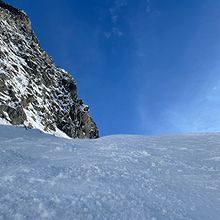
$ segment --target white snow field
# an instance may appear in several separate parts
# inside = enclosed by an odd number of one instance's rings
[[[62,220],[93,219],[97,220],[112,219],[119,220],[123,219],[140,220],[220,220],[220,133],[149,137],[141,136],[114,136],[104,137],[97,140],[71,140],[55,137],[36,130],[27,130],[1,124],[0,129],[0,220],[24,220],[43,219]]]

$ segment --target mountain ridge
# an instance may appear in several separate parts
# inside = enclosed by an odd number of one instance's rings
[[[37,128],[45,132],[54,134],[60,136],[68,136],[72,138],[99,138],[99,133],[98,128],[89,113],[89,107],[84,104],[83,100],[78,97],[76,83],[71,74],[62,69],[57,67],[50,56],[41,48],[40,44],[31,27],[31,21],[25,12],[3,2],[0,2],[0,93],[0,118],[14,125],[23,125],[28,128]]]

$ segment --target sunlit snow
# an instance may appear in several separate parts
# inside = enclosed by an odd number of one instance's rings
[[[36,130],[27,130],[10,126],[0,125],[0,219],[51,219],[55,220],[76,219],[114,219],[118,220],[125,219],[166,220],[170,219],[177,220],[220,220],[220,134],[196,134],[177,136],[146,137],[142,136],[115,136],[105,137],[95,140],[68,140],[44,134]]]

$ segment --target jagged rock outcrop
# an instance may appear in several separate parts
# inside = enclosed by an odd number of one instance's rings
[[[82,100],[78,98],[76,83],[70,74],[63,70],[55,66],[51,58],[41,47],[36,37],[31,28],[31,23],[27,15],[22,11],[0,1],[0,117],[14,125],[23,125],[30,128],[37,128],[49,133],[60,134],[64,133],[70,137],[75,138],[97,138],[99,134],[96,125],[89,114],[89,107],[84,104]]]

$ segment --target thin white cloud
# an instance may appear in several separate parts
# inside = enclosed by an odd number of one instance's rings
[[[115,27],[113,27],[112,30],[113,33],[119,37],[120,37],[124,34],[123,33],[119,28]]]
[[[159,16],[161,12],[157,9],[155,9],[153,8],[150,0],[146,0],[146,6],[145,10],[147,14],[150,14],[154,16]]]
[[[117,15],[113,15],[112,18],[112,23],[117,23],[117,22],[119,18],[119,16]]]
[[[144,10],[148,13],[152,12],[151,11],[150,0],[146,0],[146,10]]]
[[[111,38],[112,33],[110,32],[104,32],[104,36],[108,39]]]
[[[178,133],[187,132],[185,133],[194,132],[205,132],[220,131],[220,77],[219,75],[220,65],[218,65],[212,69],[209,69],[206,74],[202,73],[208,77],[199,83],[194,87],[190,89],[190,92],[188,97],[180,92],[178,100],[166,103],[166,105],[162,106],[161,105],[161,109],[155,108],[155,112],[157,112],[157,115],[154,114],[152,109],[148,112],[148,106],[152,107],[151,103],[147,102],[147,92],[143,89],[146,85],[144,79],[143,82],[140,81],[138,94],[136,106],[139,119],[139,123],[141,131],[146,134],[150,131],[155,134],[160,133]],[[154,123],[155,117],[157,121]]]
[[[119,23],[118,25],[120,18],[121,10],[127,5],[127,1],[125,0],[115,0],[112,4],[112,5],[109,10],[109,14],[110,16],[112,25],[111,30],[104,32],[104,36],[108,39],[114,36],[119,37],[123,36],[123,33],[121,29]]]
[[[213,79],[211,82],[202,84],[198,94],[194,99],[189,98],[189,102],[181,103],[171,106],[169,110],[165,114],[167,118],[170,122],[173,127],[177,130],[185,132],[198,131],[220,131],[220,115],[219,111],[220,107],[220,95],[219,97],[220,89],[219,87],[220,83],[220,79]]]

